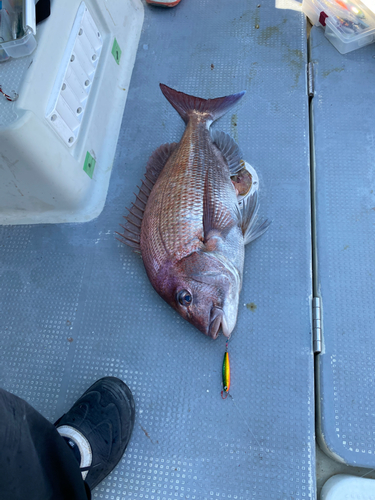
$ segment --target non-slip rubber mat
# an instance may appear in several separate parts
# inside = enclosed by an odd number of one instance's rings
[[[375,406],[373,394],[374,381],[375,319],[375,291],[374,287],[375,265],[374,225],[375,219],[375,120],[371,105],[375,98],[375,45],[371,45],[342,56],[325,38],[322,30],[313,27],[310,40],[311,60],[314,66],[315,93],[312,103],[316,187],[317,269],[318,292],[322,299],[323,349],[319,357],[319,439],[330,454],[350,465],[375,468]]]
[[[245,0],[183,0],[174,10],[145,6],[145,20],[123,120],[107,201],[103,213],[95,220],[85,224],[49,225],[0,228],[2,316],[1,327],[1,385],[29,401],[51,421],[59,417],[94,380],[105,375],[119,376],[130,386],[136,400],[136,423],[130,444],[117,469],[93,492],[93,499],[266,499],[315,498],[313,363],[310,312],[311,296],[311,250],[309,153],[305,18],[300,13],[276,10],[273,6]],[[185,127],[181,119],[159,91],[159,82],[200,97],[211,98],[246,90],[246,95],[235,109],[215,123],[215,128],[231,134],[241,147],[245,159],[256,168],[260,178],[261,216],[274,219],[267,233],[247,248],[243,289],[241,293],[238,322],[229,345],[232,373],[231,397],[221,400],[221,368],[225,345],[224,337],[212,342],[179,317],[152,289],[139,256],[113,238],[144,170],[149,155],[162,143],[178,141]]]

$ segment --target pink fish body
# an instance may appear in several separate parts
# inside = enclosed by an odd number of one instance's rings
[[[239,206],[237,195],[231,176],[242,170],[239,148],[230,137],[223,133],[210,134],[209,125],[231,108],[243,96],[244,92],[221,98],[208,100],[190,96],[161,85],[161,91],[186,122],[186,128],[180,143],[166,144],[157,149],[150,158],[146,168],[146,173],[135,202],[129,212],[123,234],[124,242],[141,252],[146,271],[151,283],[160,296],[182,316],[205,334],[215,339],[221,330],[226,337],[230,336],[236,324],[240,291],[242,284],[245,244],[261,235],[269,225],[267,221],[256,227],[257,195],[252,195]]]

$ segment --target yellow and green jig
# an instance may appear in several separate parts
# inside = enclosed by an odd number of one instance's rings
[[[226,399],[228,395],[230,387],[230,364],[228,350],[228,340],[230,339],[227,339],[226,344],[226,349],[224,355],[222,370],[222,376],[223,390],[221,391],[221,395],[222,399]]]

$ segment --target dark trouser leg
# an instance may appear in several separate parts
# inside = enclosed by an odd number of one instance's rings
[[[87,500],[91,496],[82,479],[79,466],[71,450],[52,424],[43,417],[26,402],[0,388],[0,498],[13,500]]]

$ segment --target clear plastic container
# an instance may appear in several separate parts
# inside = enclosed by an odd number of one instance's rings
[[[302,7],[303,11],[314,25],[322,26],[325,30],[325,35],[341,54],[345,54],[354,50],[372,43],[375,41],[375,14],[369,9],[359,0],[303,0]]]
[[[16,58],[22,57],[30,54],[35,50],[37,43],[34,36],[36,32],[35,19],[35,3],[31,0],[0,0],[1,7],[0,12],[0,62],[8,59],[9,57]]]

